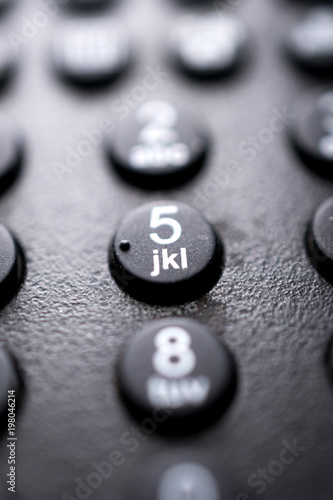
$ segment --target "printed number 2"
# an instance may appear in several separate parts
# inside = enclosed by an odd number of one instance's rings
[[[167,244],[171,244],[177,241],[180,237],[182,233],[182,227],[178,221],[170,217],[161,217],[164,215],[176,214],[179,210],[177,206],[172,206],[168,206],[154,207],[151,212],[150,228],[155,229],[163,225],[167,225],[171,227],[174,233],[168,238],[161,238],[156,232],[150,233],[150,237],[155,243],[163,245]]]
[[[178,140],[178,133],[175,128],[178,120],[178,114],[175,108],[167,102],[161,101],[153,101],[145,104],[140,107],[137,113],[137,120],[141,123],[147,123],[141,131],[139,135],[139,140],[145,144],[152,145],[159,143],[164,144],[171,144]]]

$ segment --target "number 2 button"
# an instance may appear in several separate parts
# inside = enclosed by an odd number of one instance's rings
[[[106,138],[106,148],[111,159],[113,165],[121,176],[130,182],[146,189],[161,189],[176,186],[190,179],[200,168],[203,162],[207,147],[206,134],[201,131],[197,125],[193,124],[193,118],[185,116],[173,105],[165,101],[151,101],[141,105],[132,117],[119,124],[116,135]]]
[[[127,292],[139,300],[155,304],[177,304],[196,299],[211,289],[216,283],[220,277],[223,263],[222,245],[212,225],[196,210],[182,203],[170,201],[161,201],[143,205],[129,214],[122,222],[112,241],[110,249],[110,267],[112,275],[120,286]]]

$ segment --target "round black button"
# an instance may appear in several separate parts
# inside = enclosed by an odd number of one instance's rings
[[[22,141],[20,136],[16,130],[14,125],[5,115],[0,115],[0,149],[1,153],[0,158],[0,193],[6,190],[16,177],[19,171],[22,152]]]
[[[294,108],[294,112],[296,119],[292,121],[291,134],[298,151],[305,162],[309,166],[319,174],[331,177],[333,176],[333,92],[314,91],[308,94],[297,102]]]
[[[295,61],[297,63],[312,71],[327,71],[332,73],[333,67],[333,8],[326,6],[311,8],[302,20],[298,22],[293,28],[287,40],[287,48],[290,54]]]
[[[234,16],[229,14],[219,16],[214,13],[203,15],[191,15],[180,18],[177,23],[171,35],[171,49],[178,63],[182,69],[196,76],[201,77],[217,76],[227,72],[235,68],[242,58],[247,38],[246,30],[241,20]]]
[[[22,253],[17,243],[10,232],[4,225],[0,224],[0,306],[4,306],[9,300],[11,300],[18,290],[22,282],[24,273],[24,262]]]
[[[201,296],[212,288],[216,283],[221,275],[222,263],[222,251],[221,244],[211,224],[196,210],[182,203],[174,201],[159,201],[144,205],[133,211],[124,218],[113,239],[110,250],[110,267],[112,275],[124,290],[139,300],[155,304],[174,304],[187,302]]]
[[[130,53],[128,36],[123,26],[114,20],[99,18],[83,18],[69,21],[62,24],[56,33],[53,46],[54,64],[60,74],[71,82],[82,85],[95,85],[107,83],[121,72],[129,64]]]
[[[316,268],[328,279],[332,281],[333,279],[333,196],[322,203],[316,211],[310,226],[309,239],[309,247],[311,258]]]
[[[189,430],[202,426],[221,415],[228,405],[235,387],[235,374],[234,365],[228,350],[211,332],[198,322],[188,319],[171,318],[149,323],[139,335],[133,339],[122,358],[119,370],[120,386],[125,399],[136,414],[151,417],[159,431],[170,430],[174,431],[183,430],[184,426]]]
[[[16,407],[18,394],[20,383],[19,384],[20,378],[16,368],[12,359],[4,350],[0,348],[0,432],[4,431],[6,422],[7,424],[8,402],[8,398],[11,397],[10,406],[15,405],[15,411]],[[13,399],[15,402],[13,403]]]
[[[206,135],[192,119],[179,110],[172,104],[166,101],[151,101],[141,105],[133,115],[119,125],[115,134],[109,136],[106,140],[106,148],[114,166],[124,179],[134,184],[147,189],[160,189],[172,187],[188,180],[199,170],[203,162],[207,147]]]
[[[218,460],[214,463],[211,457],[207,458],[204,452],[201,453],[179,449],[175,452],[163,455],[159,455],[152,460],[145,462],[145,467],[140,467],[130,493],[130,497],[136,500],[230,500],[235,497],[232,496],[230,486],[221,470],[221,466],[218,466]]]

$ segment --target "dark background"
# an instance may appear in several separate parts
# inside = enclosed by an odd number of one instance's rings
[[[333,394],[324,359],[332,329],[332,286],[319,276],[307,258],[304,241],[307,224],[318,204],[333,192],[333,183],[307,170],[290,147],[286,130],[276,135],[251,162],[237,150],[249,135],[255,136],[267,126],[276,108],[281,111],[303,92],[323,82],[299,71],[286,58],[281,45],[290,25],[307,6],[303,2],[255,0],[240,2],[237,10],[248,25],[251,40],[247,62],[238,74],[211,82],[197,82],[178,73],[169,60],[166,42],[174,20],[186,9],[180,2],[164,0],[126,0],[110,7],[110,15],[122,17],[130,30],[134,48],[132,69],[106,89],[90,92],[66,85],[53,73],[49,47],[55,25],[75,14],[65,7],[27,44],[20,47],[17,74],[0,96],[1,110],[13,117],[22,129],[27,148],[21,177],[0,199],[0,220],[14,231],[25,251],[28,275],[18,296],[0,314],[1,343],[18,358],[27,387],[24,405],[19,416],[17,487],[17,500],[60,500],[64,492],[75,497],[75,478],[85,479],[94,469],[91,462],[107,460],[111,450],[121,450],[127,459],[89,498],[98,500],[125,498],[124,488],[136,469],[157,452],[189,448],[199,455],[205,450],[229,479],[236,494],[245,491],[252,499],[331,500],[333,487]],[[114,371],[121,349],[146,321],[172,315],[194,316],[221,336],[235,356],[239,375],[239,388],[227,414],[216,424],[197,435],[177,439],[152,435],[132,454],[119,440],[135,423],[118,397]],[[197,206],[215,226],[224,243],[226,252],[224,274],[214,289],[200,300],[177,307],[152,307],[129,298],[110,277],[106,252],[119,219],[139,204],[165,197]],[[111,112],[111,103],[143,81],[146,66],[158,65],[170,75],[148,98],[165,98],[188,109],[210,130],[213,146],[203,171],[184,187],[167,192],[147,192],[126,184],[112,171],[101,147],[96,148],[59,182],[51,164],[55,161],[64,163],[67,146],[75,148],[84,137],[82,130],[96,128],[102,118],[112,118],[117,124],[117,116]],[[285,440],[292,445],[293,440],[307,449],[259,496],[247,483],[249,476],[278,458]],[[24,17],[31,19],[40,5],[22,0],[1,16],[0,34],[20,33]],[[7,451],[3,446],[0,457],[1,499],[11,498],[3,481],[7,470]],[[226,171],[228,181],[218,187],[214,179]],[[240,167],[230,173],[229,161],[235,160]]]

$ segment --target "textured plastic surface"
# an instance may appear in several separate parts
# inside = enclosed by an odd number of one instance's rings
[[[18,418],[17,473],[17,500],[60,500],[65,493],[76,499],[77,477],[84,481],[96,470],[92,462],[110,461],[109,456],[118,449],[126,460],[111,455],[116,464],[110,477],[90,493],[89,498],[103,500],[126,498],[124,491],[135,469],[154,453],[186,447],[196,451],[205,450],[229,479],[237,495],[245,491],[251,499],[257,499],[259,487],[249,486],[248,480],[258,481],[258,469],[266,468],[279,458],[286,445],[306,448],[275,477],[271,474],[260,499],[331,500],[333,487],[333,389],[324,360],[332,328],[332,288],[310,264],[304,243],[307,224],[319,203],[332,194],[333,184],[305,168],[289,143],[285,126],[280,132],[262,132],[300,93],[322,82],[295,69],[283,53],[283,34],[306,7],[305,3],[277,0],[256,0],[240,3],[239,12],[250,28],[251,44],[248,61],[237,75],[205,84],[182,76],[170,63],[164,44],[174,18],[185,10],[180,3],[164,0],[125,0],[110,8],[110,15],[120,15],[131,30],[136,59],[131,70],[111,86],[91,93],[60,83],[52,71],[49,47],[53,29],[61,20],[73,14],[64,8],[26,43],[19,46],[19,72],[1,95],[1,108],[18,122],[25,136],[27,151],[21,177],[0,199],[0,219],[18,236],[27,256],[27,277],[19,294],[0,314],[1,344],[13,352],[25,374],[26,398]],[[78,148],[87,131],[98,128],[103,118],[120,119],[110,107],[144,81],[148,68],[164,72],[155,91],[147,92],[147,98],[166,98],[191,109],[211,132],[213,147],[205,168],[195,179],[180,189],[169,191],[166,196],[199,208],[213,224],[224,240],[226,260],[223,275],[214,289],[199,301],[175,307],[150,307],[125,295],[111,278],[108,266],[108,245],[120,219],[132,209],[145,202],[166,197],[165,193],[148,193],[125,183],[113,172],[100,146],[96,146],[58,179],[52,162],[65,164],[66,148]],[[148,320],[173,315],[195,317],[221,336],[234,355],[239,371],[239,383],[235,399],[221,420],[199,434],[171,440],[153,434],[128,446],[128,435],[137,425],[118,398],[114,369],[122,348]],[[24,17],[30,20],[40,8],[37,2],[20,2],[1,17],[1,33],[21,33]],[[1,499],[13,498],[3,479],[7,473],[7,450],[2,442],[0,455]],[[259,138],[260,152],[243,144],[251,136]]]

